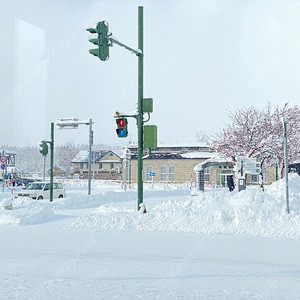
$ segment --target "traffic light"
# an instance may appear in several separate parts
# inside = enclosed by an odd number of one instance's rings
[[[47,141],[41,141],[39,144],[39,145],[41,149],[38,151],[44,156],[46,156],[48,153],[48,146],[46,142]]]
[[[120,118],[116,119],[117,128],[116,130],[118,137],[123,138],[123,137],[127,137],[128,133],[127,128],[127,119],[125,118]]]
[[[90,32],[92,34],[97,34],[97,36],[93,36],[88,40],[92,43],[98,46],[98,49],[90,49],[89,52],[90,53],[95,56],[99,57],[100,60],[104,61],[108,60],[109,56],[109,49],[110,43],[108,37],[108,24],[106,21],[102,21],[97,24],[96,28],[90,27],[86,28],[86,30]]]

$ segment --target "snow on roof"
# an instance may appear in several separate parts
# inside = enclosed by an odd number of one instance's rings
[[[77,163],[86,162],[84,163],[88,162],[89,151],[87,150],[80,150],[77,154],[72,161],[72,163]],[[91,152],[95,153],[95,161],[99,160],[100,159],[106,155],[107,153],[111,152],[120,157],[120,155],[116,152],[119,152],[120,151],[104,150],[94,150]],[[122,152],[122,151],[120,152],[121,154]]]
[[[72,163],[86,162],[88,158],[89,151],[87,150],[80,150],[74,158],[73,157]]]
[[[199,164],[194,167],[194,171],[197,172],[201,171],[205,165],[210,163],[214,164],[221,163],[219,164],[224,163],[233,162],[232,159],[233,158],[226,158],[218,156],[211,158],[206,160],[203,162]]]
[[[189,152],[187,153],[181,154],[182,157],[186,158],[197,159],[197,158],[201,159],[210,158],[218,156],[218,153],[214,152]]]
[[[158,142],[157,144],[157,148],[164,147],[170,148],[179,147],[210,147],[210,145],[205,143],[199,143],[193,142],[195,143],[187,142]],[[132,148],[136,148],[137,146],[137,144],[131,144],[127,147]]]

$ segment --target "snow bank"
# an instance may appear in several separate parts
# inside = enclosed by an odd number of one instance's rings
[[[152,231],[168,231],[189,232],[219,234],[228,234],[251,235],[282,237],[300,238],[300,208],[299,204],[300,200],[300,176],[293,174],[290,177],[290,191],[291,213],[287,214],[285,210],[285,203],[284,180],[275,183],[267,189],[266,193],[261,193],[257,187],[250,187],[246,190],[239,193],[237,191],[230,193],[225,189],[212,190],[202,193],[197,196],[173,197],[162,201],[149,209],[146,199],[147,214],[139,214],[132,208],[125,207],[118,205],[102,205],[90,214],[76,219],[72,226],[78,228],[87,228],[95,230]]]
[[[229,234],[300,238],[300,177],[296,174],[291,174],[289,178],[290,192],[290,215],[285,212],[285,181],[281,180],[267,187],[263,194],[258,187],[247,187],[247,190],[240,192],[235,191],[231,193],[226,189],[209,189],[195,196],[191,196],[190,190],[178,188],[156,190],[146,189],[144,193],[144,201],[147,210],[147,214],[137,213],[137,191],[114,190],[115,186],[111,186],[112,190],[99,190],[90,196],[82,195],[82,190],[72,190],[73,196],[63,199],[56,199],[51,203],[47,200],[36,201],[31,199],[21,198],[14,200],[12,210],[0,210],[0,225],[20,226],[35,225],[54,222],[60,219],[65,219],[64,223],[57,224],[57,226],[83,228],[98,231],[116,230],[121,231],[150,231],[207,233],[212,234]],[[2,197],[1,207],[6,203],[6,199]]]

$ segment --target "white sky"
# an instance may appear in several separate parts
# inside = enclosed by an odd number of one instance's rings
[[[146,1],[37,1],[14,1],[9,4],[1,4],[2,15],[6,13],[14,20],[12,24],[26,22],[34,26],[15,27],[13,36],[8,30],[6,39],[15,41],[0,58],[5,67],[0,70],[0,79],[3,85],[0,102],[20,80],[20,70],[27,72],[27,76],[33,75],[29,84],[19,91],[14,103],[26,103],[26,109],[13,109],[11,127],[13,133],[10,137],[1,130],[0,134],[1,144],[35,144],[42,138],[50,138],[50,122],[57,118],[73,116],[82,119],[92,118],[94,122],[94,143],[121,145],[136,140],[136,127],[134,119],[129,121],[129,139],[117,139],[115,131],[115,122],[112,116],[115,111],[129,112],[136,108],[137,90],[137,57],[116,45],[110,49],[110,60],[103,62],[89,54],[88,50],[94,46],[88,42],[85,26],[107,19],[111,31],[116,38],[132,47],[137,49],[137,5],[144,5],[144,97],[152,97],[154,101],[154,112],[149,123],[158,125],[158,141],[195,141],[195,133],[200,130],[212,135],[228,123],[226,111],[251,105],[262,108],[269,102],[273,105],[300,104],[300,1],[160,1],[156,0]],[[56,144],[63,144],[67,142],[87,143],[88,127],[84,126],[76,131],[55,131]],[[44,119],[36,108],[37,94],[40,99]],[[14,52],[14,59],[9,64],[8,53]],[[45,48],[43,55],[39,49],[41,42]],[[1,128],[8,126],[2,117]],[[18,130],[22,119],[22,130]],[[40,28],[31,30],[35,25]],[[41,71],[40,66],[46,66]]]

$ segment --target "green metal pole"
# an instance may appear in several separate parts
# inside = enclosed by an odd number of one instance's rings
[[[54,201],[53,200],[53,170],[54,152],[54,122],[52,122],[51,125],[51,135],[50,152],[50,202]]]
[[[142,161],[143,153],[143,58],[144,54],[143,43],[143,7],[139,5],[138,10],[138,49],[141,50],[142,54],[138,56],[138,114],[137,118],[138,136],[138,198],[137,209],[139,210],[139,206],[143,201],[143,159]]]

